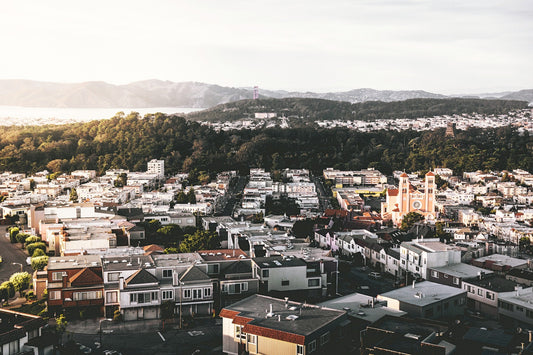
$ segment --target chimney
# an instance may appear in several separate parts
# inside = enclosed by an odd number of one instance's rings
[[[270,304],[270,309],[269,313],[272,314],[273,312],[273,306],[274,305]]]
[[[285,308],[288,308],[288,304],[289,298],[287,297],[285,297]]]
[[[68,277],[66,273],[67,272],[65,272],[62,277],[62,288],[66,288],[67,286],[68,281]]]
[[[282,315],[278,314],[278,322],[282,321],[281,320],[281,316]]]
[[[122,277],[120,277],[119,282],[119,290],[123,290],[124,288],[124,278]]]
[[[414,290],[415,286],[416,280],[413,280],[412,287]]]

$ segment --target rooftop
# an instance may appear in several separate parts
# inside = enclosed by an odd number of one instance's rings
[[[415,305],[421,307],[437,302],[443,299],[446,299],[457,296],[461,294],[466,294],[466,290],[459,289],[454,287],[444,285],[428,281],[424,281],[419,283],[415,283],[414,287],[411,285],[378,295],[378,299],[386,299],[386,298],[398,300],[405,303]]]
[[[78,269],[81,269],[87,267],[101,267],[102,265],[99,255],[77,255],[75,256],[50,257],[48,263],[48,270]]]
[[[208,261],[219,261],[230,260],[249,259],[248,255],[240,249],[218,249],[214,250],[202,250],[198,252],[203,260]]]
[[[498,254],[494,254],[486,256],[485,256],[474,260],[477,262],[487,262],[487,261],[491,262],[496,265],[508,265],[512,267],[516,267],[521,266],[525,264],[527,264],[527,260],[515,258],[506,255]]]
[[[109,271],[136,270],[145,267],[153,267],[154,263],[152,257],[148,255],[136,255],[132,256],[106,257],[102,257],[102,266],[104,272]]]
[[[345,296],[319,303],[318,306],[326,307],[334,309],[347,311],[349,316],[373,323],[387,315],[395,317],[400,317],[406,315],[406,312],[393,309],[386,306],[386,303],[380,302],[373,297],[358,293],[354,293]]]
[[[336,321],[341,322],[346,316],[346,312],[333,309],[310,305],[289,301],[287,303],[283,300],[256,294],[224,308],[219,315],[225,318],[232,318],[234,324],[245,324],[243,331],[247,333],[256,334],[300,344],[305,344],[305,338],[312,335],[329,324]],[[269,314],[271,305],[273,314]]]
[[[300,259],[295,257],[290,257],[275,256],[271,257],[265,257],[253,258],[254,263],[261,268],[270,268],[289,267],[293,267],[304,266],[308,265],[304,261]]]
[[[462,263],[458,263],[452,264],[446,266],[430,268],[431,270],[435,270],[454,277],[463,278],[467,278],[476,277],[482,272],[485,274],[492,274],[492,271],[491,271],[474,266],[468,264]]]
[[[496,292],[506,292],[513,291],[518,284],[515,282],[507,279],[501,276],[493,275],[485,276],[481,278],[477,277],[468,279],[462,281],[482,288],[484,288]]]

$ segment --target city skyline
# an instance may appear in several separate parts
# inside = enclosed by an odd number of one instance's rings
[[[191,3],[183,1],[162,1],[152,4],[136,1],[96,2],[84,4],[56,0],[48,3],[33,2],[31,8],[12,1],[4,6],[0,28],[5,35],[0,41],[5,52],[0,69],[0,79],[22,79],[57,82],[107,81],[118,85],[153,78],[178,82],[195,81],[235,87],[249,87],[257,85],[261,88],[319,92],[340,91],[366,87],[382,90],[423,90],[445,94],[469,94],[530,89],[533,77],[528,64],[532,62],[533,6],[529,1],[471,1],[467,3],[456,1],[336,1],[332,3],[309,1],[254,3],[240,1]]]

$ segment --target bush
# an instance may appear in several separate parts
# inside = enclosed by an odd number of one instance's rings
[[[32,255],[32,258],[43,256],[47,255],[46,254],[43,250],[39,248],[40,249],[35,249],[35,250]]]
[[[15,288],[12,282],[8,281],[4,281],[0,286],[0,288],[7,288],[8,292],[8,298],[13,298],[15,295]]]
[[[17,242],[22,244],[24,248],[25,239],[26,240],[31,235],[23,233],[18,233],[16,236],[16,240]]]
[[[19,233],[19,228],[17,227],[12,227],[9,229],[10,241],[12,243],[16,243],[17,241],[16,237]]]
[[[33,235],[31,235],[25,239],[25,244],[26,246],[33,243],[40,242],[41,240],[42,239],[38,237]]]
[[[38,243],[33,243],[28,245],[27,248],[29,255],[33,255],[35,249],[42,249],[45,253],[46,251],[46,247],[45,243],[41,242],[36,242]]]
[[[49,258],[45,255],[41,256],[35,257],[32,257],[31,262],[31,266],[33,270],[42,270],[47,266]],[[36,252],[41,250],[42,249],[37,249]]]

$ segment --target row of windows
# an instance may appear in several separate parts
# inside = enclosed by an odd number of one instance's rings
[[[495,298],[495,296],[493,292],[488,291],[484,292],[485,291],[481,288],[478,288],[477,291],[477,295],[481,297],[483,297],[490,300],[494,300]],[[466,288],[468,292],[472,294],[476,294],[476,292],[475,287],[469,285],[465,285],[465,290]]]
[[[223,293],[234,294],[238,294],[249,291],[248,290],[248,283],[244,282],[240,283],[226,283],[222,285],[222,291]]]
[[[234,338],[240,342],[242,340],[246,340],[249,345],[257,345],[257,336],[252,334],[248,334],[243,331],[243,325],[235,325],[234,332]],[[330,340],[330,332],[328,331],[320,336],[319,341],[321,346],[326,345]],[[316,351],[317,347],[317,341],[313,339],[307,346],[307,352],[308,354]],[[297,344],[297,350],[296,355],[303,355],[305,346]]]
[[[73,300],[76,301],[84,300],[101,299],[102,297],[102,291],[88,291],[86,292],[74,292],[73,295]]]
[[[157,301],[158,299],[158,292],[141,292],[139,293],[130,293],[130,303],[138,303],[140,304],[145,303],[149,303],[153,301]]]

